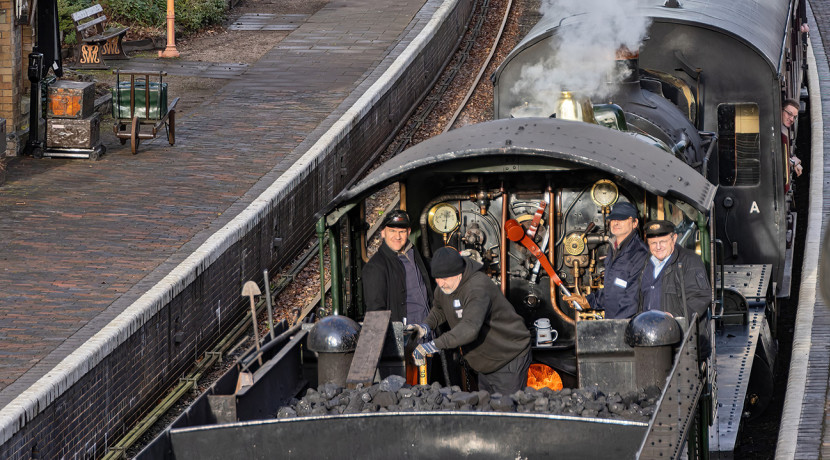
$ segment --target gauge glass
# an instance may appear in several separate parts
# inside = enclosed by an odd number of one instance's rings
[[[599,206],[604,207],[610,206],[616,202],[619,195],[618,187],[611,180],[604,179],[595,183],[591,191],[592,200]]]
[[[428,218],[428,222],[431,228],[437,233],[448,234],[457,228],[459,224],[459,217],[457,211],[453,206],[446,203],[441,203],[436,205],[429,211]]]

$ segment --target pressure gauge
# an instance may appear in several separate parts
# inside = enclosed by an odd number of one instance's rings
[[[431,208],[428,214],[428,224],[436,233],[448,234],[455,230],[459,225],[459,216],[457,210],[452,205],[445,203],[440,203]]]
[[[617,186],[612,181],[605,179],[596,182],[591,189],[591,197],[595,204],[602,207],[612,206],[618,200],[619,192]]]
[[[564,249],[567,254],[574,256],[582,254],[585,249],[585,243],[581,234],[576,232],[570,234],[565,238],[563,246]]]

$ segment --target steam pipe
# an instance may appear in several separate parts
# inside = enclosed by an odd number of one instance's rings
[[[507,257],[507,238],[505,225],[507,221],[507,212],[509,204],[509,197],[505,190],[503,181],[500,187],[500,193],[502,196],[502,208],[500,228],[501,228],[500,237],[500,272],[501,288],[502,294],[506,295],[507,285],[507,266],[508,262]]]
[[[326,241],[326,221],[324,216],[318,220],[316,227],[316,232],[318,240],[318,245],[319,251],[318,256],[319,260],[321,304],[325,308],[325,297],[326,293],[325,284],[325,262],[324,258]]]
[[[342,292],[341,285],[341,261],[340,242],[339,237],[340,233],[338,224],[333,230],[328,232],[329,236],[330,270],[331,287],[330,289],[332,301],[332,315],[341,315],[341,296]],[[325,285],[324,273],[321,271],[321,285]],[[325,308],[325,297],[321,298],[321,306]]]
[[[548,184],[547,191],[552,205],[548,212],[549,214],[549,231],[552,235],[549,241],[554,241],[556,238],[556,219],[561,217],[561,205],[562,200],[561,189],[557,189],[555,195],[550,184]],[[556,294],[555,284],[551,281],[550,286],[550,299],[553,310],[559,318],[567,324],[575,325],[575,321],[561,310],[558,304]],[[555,252],[556,246],[553,244],[549,244],[548,251],[548,258],[551,265],[553,266],[555,259]]]
[[[360,247],[360,256],[364,264],[368,263],[369,257],[368,258],[366,235],[367,232],[362,229],[359,231]],[[359,213],[361,222],[366,222],[365,205],[365,201],[361,201],[359,205]]]
[[[709,178],[708,171],[708,163],[712,154],[714,147],[718,140],[718,135],[713,132],[707,132],[710,139],[710,142],[702,164],[702,173],[707,180]]]

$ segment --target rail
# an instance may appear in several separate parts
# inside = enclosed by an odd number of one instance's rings
[[[446,133],[452,128],[460,115],[463,111],[479,84],[484,73],[490,64],[503,34],[512,6],[512,0],[509,0],[504,13],[497,35],[494,40],[489,53],[465,96],[448,122],[442,132]],[[479,20],[483,23],[483,19]]]

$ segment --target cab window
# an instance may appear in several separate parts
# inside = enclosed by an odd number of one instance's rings
[[[760,147],[759,112],[758,105],[754,103],[730,103],[718,105],[718,132],[719,184],[729,186],[749,186],[758,185],[760,181]]]

